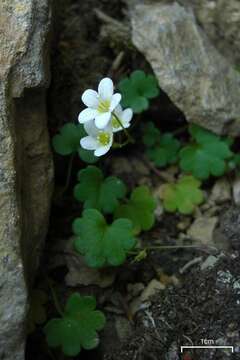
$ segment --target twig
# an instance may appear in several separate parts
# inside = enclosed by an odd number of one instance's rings
[[[119,68],[121,64],[125,54],[124,51],[120,51],[119,53],[114,60],[108,74],[111,77],[113,77],[114,71],[115,73],[118,68]]]
[[[63,312],[62,310],[59,302],[55,291],[51,283],[50,279],[46,276],[46,279],[51,292],[54,304],[56,309],[61,316],[63,316]]]
[[[196,258],[195,258],[190,261],[187,263],[179,270],[180,274],[182,274],[192,266],[202,261],[202,257],[201,256]]]
[[[123,125],[121,121],[115,113],[113,113],[113,116],[117,121],[120,126],[123,130],[130,143],[133,143],[131,144],[135,143],[135,141],[133,137],[132,137],[128,131]]]
[[[107,24],[110,24],[116,27],[125,28],[125,25],[124,25],[119,21],[111,17],[99,9],[95,8],[94,11],[98,19]]]
[[[174,181],[174,177],[159,170],[146,158],[146,156],[141,157],[141,158],[145,165],[151,170],[159,177],[166,182],[172,182]]]

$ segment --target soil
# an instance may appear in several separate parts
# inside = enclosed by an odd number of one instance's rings
[[[240,227],[239,210],[230,206],[230,202],[221,208],[222,217],[219,233],[230,243],[229,252],[222,254],[214,268],[201,272],[198,264],[182,275],[179,270],[191,260],[201,256],[203,262],[210,254],[206,248],[187,249],[151,250],[143,261],[135,263],[131,257],[126,264],[118,269],[111,269],[115,276],[115,281],[110,287],[103,289],[96,286],[67,286],[64,279],[68,271],[65,256],[60,244],[68,241],[72,234],[71,227],[73,219],[81,214],[81,206],[74,201],[72,194],[72,188],[75,183],[77,173],[84,165],[76,155],[73,161],[73,167],[67,190],[63,193],[70,158],[55,155],[55,164],[56,186],[52,209],[51,222],[46,247],[35,288],[43,287],[49,294],[46,276],[52,280],[62,306],[73,291],[96,296],[99,309],[103,310],[106,315],[108,322],[101,335],[101,346],[93,351],[83,351],[76,359],[87,360],[93,358],[97,360],[175,360],[240,359],[239,354],[232,355],[218,350],[185,353],[181,358],[180,345],[200,344],[201,339],[211,339],[218,344],[223,343],[240,347],[239,325],[239,291],[235,284],[240,280],[238,232],[233,230]],[[134,69],[151,70],[143,57],[132,48],[105,36],[101,36],[102,22],[97,18],[95,9],[99,9],[115,19],[126,22],[124,3],[118,0],[58,0],[55,4],[55,23],[53,37],[52,60],[52,81],[48,96],[49,130],[52,137],[62,125],[70,121],[76,122],[77,116],[82,109],[80,98],[82,92],[87,88],[95,88],[99,80],[109,74],[116,82]],[[140,143],[120,151],[115,151],[101,164],[107,175],[117,175],[123,179],[130,188],[140,184],[147,184],[155,190],[162,182],[162,175],[142,157],[143,149]],[[179,240],[179,231],[177,224],[186,220],[186,216],[163,214],[158,218],[152,231],[142,235],[141,243],[152,246],[167,245],[188,245],[192,243],[187,239]],[[138,123],[146,119],[159,119],[161,130],[175,131],[185,125],[184,117],[162,91],[160,96],[152,102],[151,109],[137,118]],[[152,279],[165,280],[166,289],[149,299],[148,307],[131,316],[129,308],[129,284],[141,283],[145,288]],[[65,359],[59,351],[48,350],[41,326],[28,338],[26,360]],[[51,297],[47,307],[47,316],[52,317],[57,315]],[[123,59],[117,68],[112,65],[123,51]],[[230,280],[229,284],[222,280],[224,273]],[[170,276],[174,276],[178,280],[174,286]],[[140,136],[139,125],[136,129],[136,138]],[[194,219],[189,215],[189,223]],[[220,252],[213,252],[218,257]]]
[[[239,333],[240,319],[239,315],[240,299],[240,281],[239,254],[222,256],[214,268],[203,271],[194,269],[188,272],[181,286],[177,287],[170,286],[164,291],[159,293],[151,299],[151,306],[139,313],[135,320],[133,336],[123,344],[116,348],[114,352],[103,357],[104,360],[169,360],[192,359],[196,360],[227,359],[240,359],[240,340]],[[210,338],[214,345],[234,345],[236,353],[232,355],[229,350],[213,349],[201,349],[185,351],[181,355],[180,346],[202,345],[202,341],[209,341]]]

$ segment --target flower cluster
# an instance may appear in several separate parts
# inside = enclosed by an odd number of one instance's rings
[[[84,92],[81,99],[87,108],[80,112],[78,119],[81,124],[84,124],[84,128],[88,136],[82,138],[80,142],[83,149],[90,150],[94,150],[94,155],[98,157],[103,155],[109,151],[113,143],[113,135],[117,132],[129,127],[133,114],[132,109],[128,108],[123,110],[120,104],[121,98],[121,93],[114,93],[114,88],[112,80],[109,78],[103,78],[98,85],[98,92],[89,89]]]

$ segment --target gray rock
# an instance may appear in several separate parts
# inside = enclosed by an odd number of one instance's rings
[[[193,10],[198,22],[204,30],[214,45],[231,63],[239,65],[240,61],[240,35],[239,31],[240,13],[240,2],[236,0],[196,0],[180,0],[187,7],[191,7]]]
[[[209,255],[206,260],[202,263],[200,268],[201,268],[202,271],[206,271],[204,270],[214,267],[218,260],[220,260],[216,257],[217,256]]]
[[[36,268],[47,229],[52,188],[53,170],[46,120],[45,89],[48,84],[47,63],[48,65],[47,52],[48,34],[50,18],[48,0],[1,0],[0,6],[0,122],[0,267],[0,358],[10,360],[23,360],[25,343],[25,323],[28,306],[28,295],[27,288],[31,285]]]
[[[219,226],[215,229],[214,234],[215,243],[216,242],[224,242],[224,243],[229,245],[229,247],[238,250],[240,249],[240,242],[239,238],[240,228],[240,207],[236,206],[231,206],[225,209],[219,218]]]
[[[183,111],[188,121],[196,123],[217,133],[227,133],[235,135],[240,133],[240,104],[239,100],[240,94],[240,74],[231,66],[227,60],[213,45],[207,36],[197,23],[193,12],[176,3],[167,4],[155,2],[151,4],[136,5],[131,9],[132,39],[135,46],[144,54],[151,65],[161,87],[175,104]]]
[[[143,291],[140,297],[142,303],[143,302],[147,301],[157,293],[160,291],[165,289],[166,287],[164,284],[159,281],[155,279],[152,279],[147,286]]]
[[[213,237],[213,233],[218,221],[218,217],[208,217],[202,216],[195,219],[195,220],[189,229],[187,233],[187,235],[195,241],[207,246],[211,246],[214,245]]]
[[[232,185],[233,191],[233,197],[235,205],[239,206],[240,204],[240,179],[238,176],[234,181]]]
[[[214,203],[220,204],[225,202],[231,200],[231,187],[229,182],[226,178],[222,178],[218,180],[217,180],[214,185],[212,189],[210,197],[210,201]]]

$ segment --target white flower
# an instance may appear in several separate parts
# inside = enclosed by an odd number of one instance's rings
[[[107,153],[110,149],[112,145],[113,141],[113,134],[112,129],[110,125],[108,126],[104,129],[99,129],[95,126],[94,121],[90,121],[84,124],[84,128],[88,135],[80,140],[80,144],[84,149],[89,150],[94,150],[94,155],[98,157],[103,155]]]
[[[113,114],[112,115],[111,120],[111,124],[113,132],[117,132],[123,130],[123,128],[128,128],[130,125],[130,121],[131,121],[133,116],[133,112],[131,108],[128,108],[124,110],[122,109],[121,105],[118,105],[115,109]],[[121,122],[122,126],[119,124],[119,120]],[[116,113],[116,117],[115,115]]]
[[[84,124],[90,121],[94,120],[96,127],[100,129],[104,129],[108,124],[111,118],[113,110],[117,107],[121,100],[121,94],[119,93],[113,94],[114,89],[112,80],[109,78],[105,78],[100,81],[98,88],[98,92],[90,89],[87,90],[83,93],[82,98],[83,103],[88,107],[80,112],[78,119],[80,123]]]

